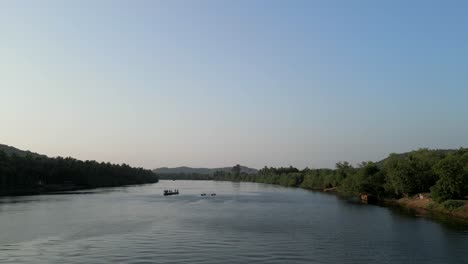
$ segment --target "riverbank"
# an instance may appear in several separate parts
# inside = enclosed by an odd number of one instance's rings
[[[387,207],[399,207],[403,209],[409,209],[416,212],[420,215],[427,215],[448,217],[457,220],[468,223],[468,200],[450,200],[442,204],[437,203],[430,198],[429,193],[426,193],[421,196],[417,195],[412,197],[396,199],[380,199],[374,204]],[[306,190],[322,192],[339,196],[345,198],[350,196],[336,187],[326,188],[308,188],[301,186],[286,186],[279,184],[260,182],[256,182],[259,183],[270,184],[279,186],[306,189]],[[355,199],[361,199],[356,194]],[[242,181],[245,182],[252,182],[250,181]]]
[[[33,187],[20,187],[0,190],[0,197],[7,196],[22,196],[31,195],[54,194],[58,194],[67,192],[85,190],[89,190],[101,188],[107,188],[120,187],[142,185],[147,184],[151,184],[159,182],[159,180],[155,181],[141,183],[129,184],[110,185],[92,186],[88,186],[71,184],[50,184]]]
[[[59,192],[74,191],[78,190],[89,189],[90,187],[85,186],[81,186],[73,184],[49,184],[51,185],[31,186],[27,186],[19,187],[4,189],[0,190],[0,196],[14,196],[31,195],[35,195]]]
[[[450,200],[445,202],[441,204],[437,203],[428,197],[424,197],[414,196],[415,197],[402,198],[395,200],[385,200],[385,203],[389,205],[394,205],[414,210],[420,212],[424,213],[437,214],[441,214],[464,221],[468,221],[468,201],[464,200]]]
[[[441,204],[436,202],[431,199],[429,193],[425,193],[425,194],[409,197],[397,199],[385,199],[377,201],[377,205],[381,205],[385,206],[396,207],[396,206],[412,210],[420,214],[427,214],[445,216],[466,222],[468,222],[468,200],[449,200]],[[336,195],[343,196],[343,194],[339,192],[339,189],[335,188],[328,188],[326,189],[310,189],[313,191],[318,191],[335,194]]]
[[[394,207],[399,207],[412,210],[420,214],[425,214],[445,216],[466,222],[468,222],[468,200],[449,200],[441,204],[436,202],[431,199],[429,193],[409,197],[397,199],[384,199],[376,203],[379,205]],[[325,189],[314,189],[311,191],[318,191],[335,194],[340,196],[344,195],[336,188],[329,188]]]
[[[150,170],[136,167],[132,167],[126,164],[114,164],[89,160],[82,161],[70,157],[64,158],[62,157],[50,158],[46,156],[23,151],[10,147],[2,147],[0,146],[0,196],[7,196],[28,195],[79,190],[106,187],[113,187],[138,184],[154,183],[159,180],[157,175]]]

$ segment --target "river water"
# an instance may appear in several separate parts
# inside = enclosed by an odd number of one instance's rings
[[[349,202],[332,195],[293,188],[285,188],[266,184],[201,181],[162,181],[156,184],[116,188],[107,188],[63,194],[10,197],[0,198],[0,263],[267,263],[425,263],[468,263],[468,227],[462,224],[445,223],[400,212],[392,209]],[[162,196],[165,188],[178,188],[181,194],[176,196]]]

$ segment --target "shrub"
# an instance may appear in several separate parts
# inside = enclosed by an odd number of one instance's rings
[[[447,209],[451,211],[456,209],[464,205],[464,203],[463,201],[453,200],[448,200],[444,202],[443,201],[442,206],[446,209]]]
[[[450,155],[439,162],[435,167],[435,171],[440,177],[436,184],[431,188],[431,197],[436,201],[440,203],[446,200],[460,198],[464,196],[466,192],[466,187],[468,180],[468,176],[466,170],[464,170],[464,161],[459,156],[455,155]]]

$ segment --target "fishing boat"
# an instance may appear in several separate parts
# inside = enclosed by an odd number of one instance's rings
[[[179,193],[178,189],[174,189],[176,190],[164,190],[164,196],[173,195],[178,195]]]

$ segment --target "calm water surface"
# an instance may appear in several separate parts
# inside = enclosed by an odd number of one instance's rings
[[[326,194],[262,184],[201,181],[162,181],[151,185],[104,189],[68,194],[0,198],[0,263],[266,263],[425,263],[468,263],[468,227],[463,225],[451,225],[400,213],[383,207],[354,204]],[[164,197],[161,192],[166,188],[179,188],[181,195]],[[201,197],[200,193],[218,193],[215,197]]]

